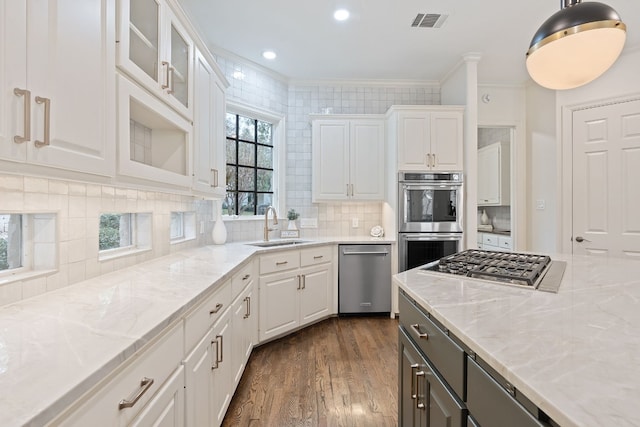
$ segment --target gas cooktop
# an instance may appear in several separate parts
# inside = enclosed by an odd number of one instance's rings
[[[459,275],[510,284],[533,289],[537,289],[556,293],[560,283],[567,263],[551,260],[550,256],[524,253],[490,251],[473,249],[450,255],[442,258],[438,261],[428,264],[422,269],[443,273]]]

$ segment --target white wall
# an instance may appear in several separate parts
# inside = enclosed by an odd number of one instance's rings
[[[514,129],[514,136],[511,148],[511,229],[515,250],[528,250],[528,238],[527,227],[529,212],[527,205],[527,160],[528,156],[526,146],[527,146],[526,99],[524,87],[518,86],[485,85],[478,84],[478,126],[507,127]]]
[[[527,229],[529,244],[527,249],[533,252],[550,253],[557,253],[556,238],[558,229],[557,222],[557,194],[559,190],[560,182],[557,178],[557,154],[559,143],[556,137],[555,102],[556,95],[554,91],[532,84],[526,89],[527,130],[527,167],[529,171],[527,187],[527,209],[529,213],[529,220],[527,224]],[[544,209],[539,209],[537,205],[538,201],[544,201]]]

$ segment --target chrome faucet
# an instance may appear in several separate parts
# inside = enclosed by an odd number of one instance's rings
[[[264,236],[264,241],[267,242],[269,241],[269,232],[274,230],[276,228],[269,228],[268,219],[268,215],[270,210],[273,211],[273,225],[277,225],[278,224],[277,215],[275,208],[271,206],[268,206],[265,210],[265,215]]]

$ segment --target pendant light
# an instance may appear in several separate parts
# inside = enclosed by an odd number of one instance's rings
[[[616,61],[624,46],[626,35],[626,27],[615,10],[607,5],[597,2],[583,2],[579,0],[561,0],[561,9],[544,22],[535,34],[526,55],[526,65],[531,78],[542,86],[552,89],[571,89],[588,83],[600,76]]]

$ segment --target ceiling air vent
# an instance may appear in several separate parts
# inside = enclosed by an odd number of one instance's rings
[[[448,16],[443,14],[422,13],[418,13],[412,22],[411,27],[426,28],[440,28],[443,24]]]

